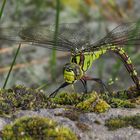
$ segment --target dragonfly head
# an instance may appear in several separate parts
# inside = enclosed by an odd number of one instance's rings
[[[65,82],[72,84],[73,83],[77,80],[78,80],[83,76],[83,72],[80,67],[80,66],[74,63],[68,63],[64,65],[63,72]]]

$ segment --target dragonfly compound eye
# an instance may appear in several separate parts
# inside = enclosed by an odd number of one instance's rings
[[[80,79],[83,75],[82,71],[80,67],[81,66],[76,65],[78,64],[73,63],[69,63],[65,65],[63,69],[63,73],[65,81],[69,83],[73,83],[75,81]]]

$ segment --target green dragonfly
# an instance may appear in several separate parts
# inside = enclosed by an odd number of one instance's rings
[[[50,97],[54,97],[60,89],[65,87],[76,82],[77,80],[81,81],[85,89],[85,94],[87,91],[87,80],[91,80],[95,81],[99,83],[107,89],[104,83],[98,78],[91,77],[86,75],[86,71],[91,67],[93,62],[97,59],[103,54],[107,52],[112,52],[119,56],[124,64],[132,79],[136,86],[136,88],[140,90],[140,82],[136,71],[132,63],[130,58],[122,48],[128,45],[140,45],[140,24],[132,22],[130,23],[124,23],[118,26],[101,39],[96,42],[92,41],[93,35],[88,33],[91,31],[87,29],[81,24],[60,24],[59,27],[58,35],[54,41],[54,36],[55,30],[54,26],[49,26],[41,25],[37,26],[17,27],[8,28],[6,27],[0,27],[0,39],[14,41],[18,43],[24,43],[31,44],[47,48],[54,49],[61,51],[66,51],[71,53],[71,57],[70,62],[64,65],[63,71],[64,81],[66,81],[52,93],[51,92]]]

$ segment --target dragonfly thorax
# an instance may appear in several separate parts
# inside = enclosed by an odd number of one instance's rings
[[[72,84],[73,83],[77,80],[78,80],[83,76],[83,72],[81,68],[78,64],[74,63],[67,63],[66,65],[65,63],[63,70],[63,74],[65,82]]]

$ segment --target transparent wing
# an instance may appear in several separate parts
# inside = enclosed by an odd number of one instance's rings
[[[42,47],[51,48],[55,47],[57,50],[64,51],[69,51],[74,52],[86,43],[87,39],[87,33],[85,36],[85,31],[84,27],[80,24],[74,23],[70,23],[72,24],[60,24],[59,27],[58,35],[55,42],[54,36],[55,32],[55,25],[49,26],[44,25],[36,26],[18,27],[8,27],[10,28],[2,27],[0,29],[0,39],[14,41],[20,43],[24,43],[37,45]]]
[[[83,50],[86,51],[93,51],[98,50],[103,47],[107,47],[109,45],[117,45],[121,46],[126,45],[140,45],[140,24],[138,23],[130,22],[132,23],[125,23],[120,25],[108,33],[105,37],[98,41],[93,44],[89,45],[89,47],[87,47]]]

